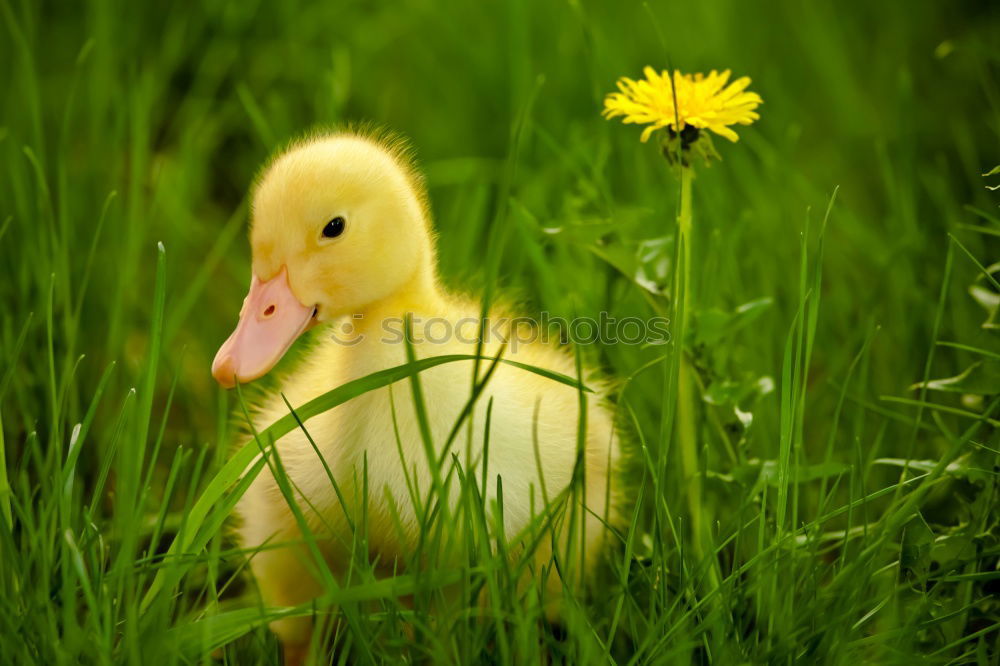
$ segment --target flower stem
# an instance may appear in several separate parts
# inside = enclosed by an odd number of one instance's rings
[[[697,406],[693,367],[684,354],[684,346],[692,303],[691,290],[692,178],[693,174],[691,166],[681,166],[681,178],[680,202],[677,220],[680,264],[677,268],[677,275],[680,282],[675,291],[675,330],[678,337],[676,349],[680,355],[677,364],[677,404],[676,433],[685,487],[692,540],[692,553],[699,567],[705,564],[706,555],[712,559],[707,564],[708,572],[706,593],[713,590],[719,585],[719,575],[712,551],[710,528],[712,519],[710,509],[702,502],[702,477],[699,467],[697,433]]]

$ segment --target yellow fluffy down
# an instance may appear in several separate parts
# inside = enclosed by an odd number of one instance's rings
[[[280,381],[280,390],[292,405],[299,405],[351,380],[406,362],[406,346],[384,332],[386,318],[445,319],[453,323],[480,316],[478,303],[447,293],[436,278],[434,245],[421,179],[400,150],[379,140],[352,133],[322,135],[295,145],[270,163],[258,183],[253,198],[251,239],[254,273],[265,280],[287,266],[291,288],[301,303],[318,304],[318,319],[333,325],[318,335],[300,363]],[[361,396],[309,420],[305,425],[337,482],[347,506],[342,508],[314,449],[300,429],[285,436],[276,444],[286,472],[301,496],[299,503],[333,573],[344,573],[352,537],[344,514],[361,516],[362,468],[367,463],[369,552],[389,572],[396,570],[416,548],[420,530],[401,461],[424,497],[433,484],[408,379]],[[491,378],[453,449],[470,474],[481,475],[487,406],[492,403],[488,460],[487,507],[496,499],[498,477],[502,478],[504,530],[508,538],[521,532],[546,501],[558,495],[569,485],[577,458],[580,398],[577,389],[502,362]],[[295,520],[272,475],[265,469],[239,502],[239,536],[245,548],[265,547],[251,557],[251,566],[267,606],[291,606],[304,603],[321,593]],[[585,487],[583,581],[608,538],[601,519],[617,522],[617,488],[612,486],[620,450],[601,382],[587,382],[595,391],[586,395]],[[472,360],[440,365],[419,374],[434,444],[441,448],[471,395]],[[537,341],[505,350],[504,358],[576,377],[575,361],[567,352]],[[289,655],[301,654],[311,635],[309,619],[291,619],[273,624]],[[255,428],[262,429],[289,411],[277,391],[253,405]],[[445,342],[417,341],[417,357],[476,353],[475,343],[451,339]],[[538,570],[551,568],[546,587],[550,613],[557,613],[562,584],[552,566],[548,538],[537,553]],[[325,243],[318,232],[333,215],[347,220],[343,236]],[[500,351],[500,341],[492,340],[483,351],[492,356]],[[344,344],[343,325],[353,325],[352,344]],[[458,482],[451,483],[452,502],[456,502]]]

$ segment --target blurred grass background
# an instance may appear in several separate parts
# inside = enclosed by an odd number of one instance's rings
[[[1000,9],[988,2],[835,3],[782,0],[770,3],[428,2],[46,2],[1,0],[0,251],[5,280],[0,281],[0,413],[9,490],[0,476],[3,583],[0,648],[19,663],[150,662],[145,640],[197,618],[220,569],[239,568],[219,530],[198,562],[188,564],[177,590],[205,589],[186,603],[166,599],[144,615],[137,602],[149,581],[152,559],[229,450],[232,401],[210,380],[210,359],[231,328],[249,276],[245,194],[260,164],[286,141],[317,125],[369,119],[409,136],[428,179],[444,281],[474,291],[484,288],[486,258],[500,252],[498,287],[530,313],[652,315],[670,283],[676,185],[653,143],[640,145],[637,129],[600,119],[601,101],[619,76],[638,76],[645,64],[691,71],[731,68],[763,96],[762,118],[733,145],[716,140],[724,161],[699,171],[695,184],[694,355],[705,389],[701,430],[707,497],[727,572],[729,583],[783,579],[790,591],[741,605],[733,592],[726,649],[709,643],[714,620],[689,630],[685,651],[654,649],[647,636],[685,625],[684,603],[629,621],[607,649],[607,658],[642,661],[903,661],[933,653],[940,663],[998,663],[996,431],[981,415],[1000,388],[994,376],[972,391],[927,395],[962,415],[883,400],[884,396],[920,399],[909,387],[925,378],[955,376],[985,355],[934,343],[951,340],[996,353],[1000,348],[968,286],[993,287],[970,255],[987,267],[997,258],[997,197],[981,175],[1000,161]],[[822,240],[822,285],[811,362],[791,388],[805,397],[794,461],[817,476],[798,484],[793,520],[807,546],[754,559],[786,526],[774,526],[760,474],[780,455],[782,360],[804,296],[799,286],[804,247],[809,280],[818,266],[821,219],[835,188],[840,188]],[[899,468],[873,460],[908,458],[958,464],[907,506],[911,485],[863,507],[887,539],[861,568],[850,594],[834,583],[868,542],[820,536],[860,525],[858,516],[818,517],[901,480]],[[638,432],[656,446],[663,373],[642,372],[626,389]],[[611,375],[623,379],[661,356],[663,349],[609,345],[584,352]],[[677,577],[684,553],[663,553],[645,518],[633,566]],[[760,516],[751,544],[722,547],[737,511]],[[274,658],[274,642],[258,626],[237,664]],[[684,479],[666,483],[666,501],[682,516]],[[571,631],[566,659],[599,660]],[[884,512],[897,527],[919,518],[922,541],[885,527]],[[486,242],[504,224],[503,246]],[[164,306],[155,298],[159,260]],[[957,580],[930,581],[942,567]],[[733,407],[754,417],[745,429]],[[968,447],[953,445],[973,425]],[[750,301],[752,318],[732,314]]]

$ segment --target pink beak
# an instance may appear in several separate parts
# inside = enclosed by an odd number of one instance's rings
[[[213,377],[225,388],[233,388],[237,382],[246,383],[263,376],[276,364],[298,337],[314,323],[314,307],[301,304],[293,294],[288,281],[287,268],[283,266],[276,276],[263,283],[253,274],[249,292],[244,301],[237,327],[233,333],[219,349],[212,366]]]

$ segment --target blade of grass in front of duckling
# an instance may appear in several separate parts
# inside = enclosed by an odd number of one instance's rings
[[[448,355],[428,358],[379,371],[346,383],[319,396],[299,407],[295,416],[286,415],[259,433],[261,439],[272,438],[277,439],[296,428],[299,420],[303,422],[365,393],[407,378],[412,374],[445,363],[474,359],[472,355]],[[189,528],[187,536],[177,535],[167,552],[167,557],[176,558],[191,554],[190,547],[195,535],[213,506],[232,485],[244,475],[251,476],[259,472],[248,469],[260,455],[259,447],[255,441],[249,441],[236,451],[210,481],[184,517]],[[154,579],[143,599],[141,606],[143,613],[162,591],[167,573],[162,569]]]
[[[323,589],[335,594],[342,588],[331,571],[318,543],[316,536],[300,507],[296,494],[309,504],[314,516],[323,519],[322,513],[313,506],[307,496],[288,475],[280,454],[277,437],[268,437],[266,445],[256,430],[242,395],[238,383],[236,389],[239,402],[247,426],[250,430],[252,439],[259,447],[261,458],[267,466],[280,492],[293,516],[299,531],[311,557],[306,563],[307,568],[316,579],[324,585]],[[351,603],[340,608],[359,645],[364,663],[375,664],[374,655],[363,631],[357,608]],[[293,413],[292,418],[299,424],[298,416]]]
[[[417,558],[418,562],[428,552],[433,553],[438,551],[440,547],[441,528],[452,523],[449,492],[441,476],[441,463],[438,462],[418,372],[409,376],[412,404],[424,452],[426,464],[431,476],[431,486],[428,490],[427,499],[423,504],[425,511],[424,515],[418,516],[420,532],[417,548]],[[408,312],[405,316],[405,352],[408,363],[415,363],[417,359],[413,339],[412,314]],[[427,538],[433,529],[434,534],[432,539]],[[435,519],[440,516],[435,530]]]
[[[260,433],[261,437],[270,436],[276,439],[296,428],[298,424],[367,392],[383,387],[440,364],[474,359],[473,355],[448,355],[427,358],[377,372],[347,383],[320,396],[299,407],[294,414],[286,415]],[[259,473],[261,467],[250,467],[259,454],[257,445],[252,441],[243,445],[214,476],[192,507],[185,513],[186,535],[177,534],[164,557],[177,560],[192,553],[191,547],[203,521],[228,488],[245,474],[252,477]],[[164,590],[168,577],[175,582],[180,579],[186,565],[179,564],[173,568],[159,570],[141,602],[141,609],[144,614],[154,599]],[[541,368],[504,360],[504,362],[527,371],[570,385],[576,385],[575,380]],[[109,454],[108,461],[114,457]]]
[[[277,446],[277,440],[270,440],[267,447],[263,446],[251,420],[238,386],[237,393],[246,422],[251,431],[253,439],[260,446],[261,456],[260,460],[268,468],[298,527],[299,532],[311,557],[306,566],[312,578],[323,585],[323,589],[330,593],[341,589],[341,585],[330,569],[320,550],[314,531],[309,525],[296,498],[296,493],[307,503],[314,516],[318,517],[329,534],[335,534],[325,519],[286,471]],[[359,632],[361,625],[356,609],[352,606],[341,608],[348,625],[362,647],[367,662],[371,663],[372,657],[369,644]],[[305,427],[300,425],[307,437],[311,439]],[[268,544],[281,548],[282,544]],[[239,497],[235,497],[233,505],[238,501]],[[282,394],[282,399],[287,403],[287,399]]]
[[[541,457],[541,453],[538,429],[538,423],[541,404],[541,396],[536,397],[533,410],[532,427],[532,441],[536,474],[537,474],[541,499],[545,506],[549,506],[550,498],[544,476],[544,469]]]
[[[469,511],[472,505],[478,511],[485,512],[486,507],[477,500],[469,506],[470,483],[474,485],[473,475],[475,460],[472,456],[470,447],[466,448],[466,467],[469,471],[468,477],[463,471],[461,460],[457,454],[448,452],[466,419],[470,416],[482,390],[488,383],[500,360],[499,355],[492,362],[473,392],[453,426],[448,439],[443,447],[438,462],[439,468],[451,460],[447,473],[443,479],[443,492],[435,494],[434,488],[429,489],[427,499],[423,506],[430,508],[426,514],[421,514],[420,523],[422,527],[417,549],[417,570],[421,569],[420,558],[425,557],[435,561],[455,562],[454,548],[467,546],[472,535],[468,529],[457,533],[452,527],[456,524],[463,525],[463,513],[466,523],[470,520]],[[487,406],[485,441],[483,457],[488,455],[488,440],[492,397]],[[441,518],[440,506],[446,502],[446,518]],[[459,485],[456,498],[451,488],[456,479]],[[434,531],[433,539],[427,536],[432,527]],[[488,532],[483,531],[485,535],[488,550]],[[503,354],[503,347],[498,354]]]
[[[322,613],[335,612],[330,609],[386,599],[393,599],[418,594],[427,590],[438,589],[458,581],[458,572],[441,572],[434,576],[424,576],[422,580],[411,574],[398,575],[347,588],[328,592],[312,602],[293,607],[279,608],[254,607],[232,610],[209,616],[169,629],[162,638],[162,644],[167,654],[177,653],[186,657],[184,663],[231,642],[255,628],[264,626],[277,619],[299,617],[307,617]],[[355,655],[352,651],[340,658],[345,661]]]
[[[294,502],[294,506],[288,507],[297,521],[300,516],[308,532],[303,532],[304,538],[315,540],[315,529],[309,526],[305,521],[305,517],[296,495],[305,503],[312,514],[319,522],[318,528],[329,534],[337,534],[327,518],[315,505],[310,498],[287,472],[279,453],[275,442],[268,447],[260,446],[261,456],[260,460],[264,461],[272,476],[275,476],[278,487],[287,503]],[[314,556],[319,553],[319,546],[314,544],[309,547]],[[324,559],[320,558],[315,561],[321,565],[320,569],[327,569]],[[206,536],[211,537],[211,530],[205,532]],[[322,577],[323,571],[320,575],[315,578]]]
[[[241,479],[217,501],[211,514],[206,518],[197,531],[190,529],[183,517],[174,540],[187,540],[189,532],[193,534],[190,538],[190,554],[182,558],[169,555],[157,556],[150,561],[151,567],[158,570],[154,582],[159,578],[167,588],[172,590],[189,570],[203,562],[203,558],[197,555],[214,539],[218,537],[230,515],[259,472],[267,465],[261,456]],[[140,609],[144,613],[142,620],[144,627],[153,630],[165,621],[172,622],[171,617],[177,612],[176,603],[184,601],[183,595],[175,597],[164,595],[146,610]],[[196,458],[194,478],[199,478],[205,459],[204,449]]]
[[[343,512],[346,521],[351,531],[355,531],[355,523],[347,508],[346,500],[325,457],[321,452],[294,408],[282,392],[281,397],[289,412],[295,420],[298,427],[306,438],[323,468],[331,487],[332,487]]]
[[[468,549],[467,553],[469,569],[466,575],[466,598],[473,604],[485,602],[489,603],[489,610],[496,616],[498,601],[495,590],[494,552],[489,526],[489,494],[488,490],[490,445],[492,429],[494,399],[492,395],[487,402],[483,427],[483,446],[481,480],[477,483],[473,468],[463,471],[459,465],[457,472],[462,478],[462,492]],[[490,590],[485,599],[482,596],[485,590]],[[453,456],[457,464],[457,456]]]
[[[461,576],[456,597],[462,602],[472,600],[473,578],[472,572],[476,565],[477,549],[475,538],[475,526],[471,518],[474,508],[473,504],[479,496],[474,489],[476,482],[474,474],[465,475],[456,453],[452,457],[460,487],[457,503],[455,522],[456,541],[459,545],[460,557],[455,559],[460,563]],[[471,658],[468,648],[471,642],[470,637],[472,627],[469,621],[455,620],[452,636],[457,653],[458,663],[468,663]]]
[[[509,571],[509,558],[504,523],[503,481],[501,474],[496,474],[496,495],[492,510],[492,522],[493,528],[490,532],[495,546],[493,554],[493,564],[491,568],[493,572],[489,579],[492,584],[490,595],[493,600],[493,608],[498,636],[497,641],[501,663],[512,663],[511,658],[512,647],[503,610],[503,600],[512,598],[509,589],[511,583],[510,577],[502,574]]]
[[[492,361],[481,379],[473,386],[472,393],[455,421],[439,456],[438,465],[443,465],[446,458],[465,421],[470,417],[474,410],[479,398],[498,366],[506,349],[506,343],[501,346],[497,355]],[[465,465],[471,471],[472,459],[471,446],[466,448]]]
[[[390,408],[390,412],[393,428],[393,432],[397,454],[411,505],[414,511],[414,515],[421,516],[423,513],[422,505],[418,488],[414,479],[410,472],[410,468],[403,449],[402,440],[399,429],[398,415],[398,411],[396,407],[394,393],[391,384],[388,389]]]
[[[588,432],[588,397],[582,389],[584,377],[582,350],[578,344],[574,349],[574,362],[578,382],[577,397],[577,425],[574,469],[571,482],[570,513],[566,558],[569,580],[564,582],[569,584],[569,590],[564,592],[570,599],[579,590],[585,575],[585,561],[587,550],[585,505],[587,496],[586,489],[587,482],[586,473],[588,465],[586,458],[588,450],[587,442]],[[575,558],[573,546],[575,540],[579,550]],[[576,532],[579,528],[578,538]]]
[[[427,462],[432,478],[433,488],[436,492],[443,493],[443,489],[440,473],[440,468],[437,463],[431,431],[418,373],[413,373],[409,376],[414,410]],[[405,333],[404,340],[407,363],[415,364],[417,359],[413,341],[412,315],[408,312],[405,317]]]
[[[506,627],[506,617],[503,607],[503,598],[500,593],[501,585],[498,579],[500,567],[503,563],[498,551],[499,545],[494,539],[494,531],[490,529],[491,520],[490,513],[495,516],[499,508],[495,503],[489,508],[489,487],[484,483],[481,492],[481,497],[476,497],[480,490],[473,483],[469,489],[473,497],[473,510],[479,543],[483,546],[479,551],[482,570],[482,581],[476,586],[479,591],[476,595],[485,594],[489,612],[497,634],[495,640],[501,656],[501,663],[511,663],[509,651],[510,647]],[[496,482],[501,483],[498,474]]]

